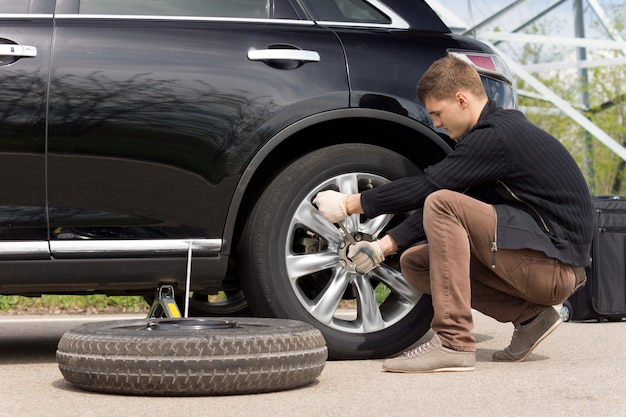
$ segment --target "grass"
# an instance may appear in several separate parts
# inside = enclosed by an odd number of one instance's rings
[[[43,313],[47,314],[72,313],[87,313],[91,314],[104,313],[144,313],[148,311],[149,307],[143,297],[127,296],[83,295],[43,295],[40,297],[6,296],[0,295],[0,314],[32,314]]]
[[[147,313],[150,307],[143,297],[137,296],[78,295],[43,295],[39,297],[27,297],[11,295],[0,295],[0,314],[52,314],[85,313],[89,314],[110,313]],[[386,299],[390,291],[385,285],[380,284],[375,287],[374,292],[379,304]],[[346,308],[354,308],[355,304],[354,300],[348,300],[342,305]],[[225,296],[220,293],[221,298]]]
[[[374,293],[376,297],[378,304],[380,304],[385,301],[391,292],[391,291],[388,287],[381,283],[379,283],[374,289]]]

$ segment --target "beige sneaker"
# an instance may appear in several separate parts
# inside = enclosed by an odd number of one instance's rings
[[[547,307],[540,312],[534,320],[526,325],[516,325],[510,345],[503,350],[494,352],[492,356],[493,361],[506,362],[519,362],[524,361],[539,344],[542,341],[560,325],[562,321],[558,312],[552,307]]]
[[[473,371],[475,366],[475,352],[463,352],[443,347],[440,338],[435,334],[429,341],[409,351],[398,357],[385,360],[383,364],[383,370],[391,372],[413,373],[446,372]]]

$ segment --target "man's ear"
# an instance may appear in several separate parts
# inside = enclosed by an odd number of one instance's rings
[[[460,91],[456,93],[455,98],[457,102],[461,107],[465,107],[469,105],[469,101],[468,97],[464,92]]]

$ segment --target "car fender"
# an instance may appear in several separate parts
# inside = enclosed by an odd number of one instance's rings
[[[452,149],[448,143],[433,129],[418,121],[402,115],[387,111],[369,108],[345,108],[318,113],[293,123],[271,137],[255,154],[244,170],[235,189],[227,215],[223,236],[222,255],[228,256],[234,248],[232,246],[234,234],[243,200],[259,168],[272,154],[279,146],[299,132],[316,125],[326,122],[352,118],[357,119],[374,119],[399,125],[409,129],[422,138],[430,142],[444,154],[449,153]],[[354,139],[349,139],[344,142],[359,142]]]

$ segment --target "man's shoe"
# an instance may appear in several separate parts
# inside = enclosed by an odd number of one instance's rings
[[[531,322],[525,325],[516,325],[514,331],[511,343],[508,347],[501,351],[494,352],[492,357],[493,361],[506,362],[519,362],[524,361],[539,344],[542,341],[560,325],[562,321],[558,312],[552,307],[546,307],[543,311],[536,316]]]
[[[385,360],[383,364],[383,370],[391,372],[413,373],[444,372],[474,371],[475,363],[475,352],[465,352],[457,351],[443,346],[439,337],[435,334],[429,341],[412,350],[406,352],[402,355],[398,357]]]

